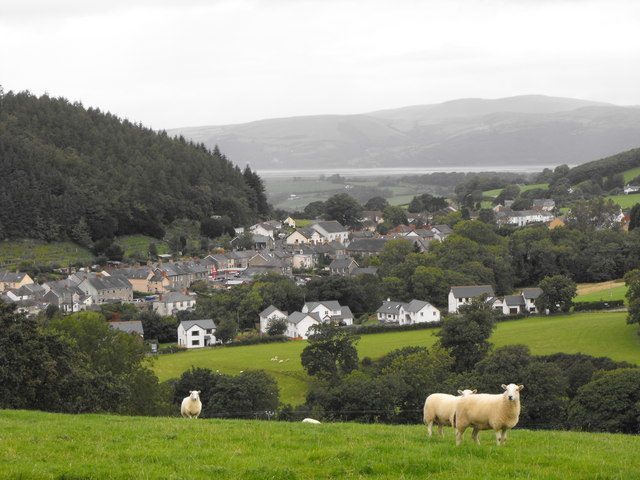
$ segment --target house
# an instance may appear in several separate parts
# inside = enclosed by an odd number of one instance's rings
[[[350,257],[345,258],[337,259],[333,260],[329,266],[330,271],[331,275],[349,276],[359,267],[356,261]]]
[[[356,239],[347,246],[346,250],[349,255],[374,256],[383,252],[384,247],[388,241],[388,239],[382,238],[359,238],[361,239]]]
[[[534,199],[532,205],[532,210],[539,211],[543,211],[550,212],[554,210],[555,206],[555,201],[552,199]]]
[[[276,229],[272,225],[265,222],[266,223],[261,223],[251,226],[249,230],[255,235],[272,238],[272,241],[275,237],[275,233]]]
[[[526,312],[535,314],[539,312],[535,303],[538,298],[542,293],[542,289],[535,287],[531,288],[527,288],[523,289],[521,294],[524,299],[525,303],[525,308],[524,306]]]
[[[32,278],[26,273],[18,272],[0,271],[0,292],[11,289],[18,289],[25,285],[33,284],[34,282]]]
[[[428,302],[414,299],[407,303],[403,302],[395,302],[388,299],[376,310],[378,321],[389,323],[397,323],[401,325],[409,325],[419,323],[439,322],[441,318],[440,311]]]
[[[204,319],[200,320],[186,320],[179,323],[177,334],[178,332],[178,345],[188,349],[195,348],[200,348],[212,345],[216,343],[215,331],[216,327],[212,319]]]
[[[291,338],[298,338],[307,339],[309,334],[309,330],[312,326],[317,325],[322,322],[321,321],[318,314],[312,313],[293,312],[286,319],[287,328],[285,335]]]
[[[520,227],[533,223],[543,223],[548,222],[554,219],[554,215],[546,211],[540,210],[531,210],[513,211],[509,209],[504,209],[496,214],[496,220],[498,224],[507,225],[514,225]]]
[[[353,276],[364,275],[377,275],[378,269],[379,268],[374,266],[371,266],[367,267],[359,267],[354,270],[351,275]]]
[[[319,232],[311,228],[304,228],[296,230],[290,234],[285,238],[285,244],[290,245],[310,244],[312,245],[317,244],[322,242],[322,238]]]
[[[167,316],[174,315],[176,312],[181,311],[193,310],[196,305],[196,297],[194,296],[183,294],[179,292],[170,292],[160,296],[159,300],[153,302],[153,311],[162,316]]]
[[[320,234],[323,243],[327,243],[336,241],[348,246],[349,241],[348,229],[336,221],[321,221],[313,224],[311,228]]]
[[[624,194],[631,194],[635,193],[640,192],[640,185],[636,185],[628,184],[624,187]]]
[[[453,233],[453,229],[449,226],[445,224],[438,225],[434,225],[431,230],[434,234],[434,238],[440,241],[444,241],[447,237]]]
[[[449,313],[457,313],[460,306],[466,305],[471,303],[472,299],[485,295],[488,297],[496,297],[492,285],[479,285],[475,286],[452,286],[448,298],[448,309]]]
[[[302,313],[310,313],[317,314],[322,322],[332,322],[347,325],[352,325],[354,318],[350,308],[346,306],[342,306],[336,301],[323,301],[321,302],[306,302],[302,309]]]
[[[295,269],[311,269],[317,267],[317,256],[314,251],[314,250],[304,245],[299,246],[293,251],[292,262],[292,267]]]
[[[142,322],[138,320],[134,320],[132,321],[121,321],[109,322],[109,326],[112,328],[129,334],[136,335],[143,339],[144,337],[144,333],[143,329]]]
[[[268,307],[259,314],[260,332],[262,333],[266,333],[270,323],[275,320],[287,320],[288,316],[287,312],[284,312],[278,309],[275,306],[271,305]]]
[[[207,266],[184,262],[171,262],[158,265],[153,272],[166,277],[169,281],[169,288],[172,290],[182,290],[186,289],[194,282],[200,280],[206,280],[209,275],[209,269]]]
[[[508,295],[504,296],[502,312],[505,315],[515,315],[523,313],[525,310],[526,304],[525,300],[521,294],[519,295]]]
[[[285,226],[286,225],[291,228],[296,228],[296,223],[294,219],[293,218],[289,216],[282,222]]]
[[[84,294],[78,287],[64,284],[61,282],[52,282],[45,284],[47,292],[42,298],[43,302],[48,304],[57,306],[63,313],[72,313],[84,310],[93,304],[93,298],[89,295]]]
[[[133,288],[130,282],[124,277],[115,275],[111,276],[94,275],[96,276],[89,276],[80,282],[77,287],[84,294],[91,297],[94,304],[101,304],[110,301],[132,302],[133,298]]]

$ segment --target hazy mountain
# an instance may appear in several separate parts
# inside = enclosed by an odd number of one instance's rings
[[[504,166],[577,164],[596,159],[640,145],[640,109],[577,99],[529,95],[490,100],[478,99],[461,99],[433,105],[414,106],[355,115],[325,115],[270,119],[235,125],[192,127],[169,130],[168,134],[181,135],[211,147],[217,144],[236,164],[248,164],[257,169],[285,169],[367,167],[421,167]]]

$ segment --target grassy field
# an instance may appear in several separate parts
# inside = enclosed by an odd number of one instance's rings
[[[638,176],[640,176],[640,167],[637,167],[623,172],[624,182],[626,183],[632,180]]]
[[[84,264],[91,263],[93,256],[89,250],[71,242],[53,242],[47,243],[43,241],[31,240],[0,241],[0,268],[8,268],[12,269],[20,264],[41,265],[52,266],[50,265],[67,266],[80,262]]]
[[[592,284],[579,284],[577,290],[577,295],[574,299],[574,301],[583,302],[617,300],[625,300],[625,296],[627,288],[622,280],[617,280],[613,281],[610,281]]]
[[[623,209],[629,209],[635,205],[635,204],[640,203],[640,194],[633,194],[627,195],[621,194],[623,195],[613,195],[605,197],[605,199],[611,199]]]
[[[152,237],[144,235],[129,235],[116,238],[116,243],[120,245],[125,251],[125,256],[129,257],[136,254],[138,255],[147,256],[149,249],[149,243],[155,243],[156,245],[158,254],[164,254],[169,253],[169,247],[167,243]]]
[[[539,183],[541,184],[519,185],[521,192],[539,188],[542,189],[548,189],[549,185],[546,183]],[[486,196],[495,198],[501,193],[503,189],[499,188],[500,189],[495,189],[483,192],[483,195]]]
[[[278,422],[233,420],[188,420],[176,418],[123,417],[103,415],[67,415],[20,411],[0,411],[0,477],[18,479],[210,479],[290,480],[319,478],[378,479],[463,479],[486,478],[572,479],[625,479],[640,478],[640,436],[568,432],[513,430],[505,447],[494,446],[490,432],[480,434],[482,445],[472,445],[468,437],[462,446],[455,448],[452,432],[447,429],[445,438],[427,439],[425,428],[420,425],[402,426],[350,424],[339,423],[318,425]]]
[[[626,325],[624,312],[603,313],[599,312],[547,317],[536,317],[499,323],[491,340],[497,346],[519,343],[528,344],[533,354],[549,354],[559,352],[576,353],[580,352],[597,356],[608,356],[614,359],[638,363],[640,356],[640,338],[637,334],[637,325]],[[278,344],[268,344],[240,347],[220,347],[204,349],[169,355],[160,355],[152,367],[161,380],[176,378],[192,366],[208,368],[226,373],[236,374],[245,369],[263,369],[275,377],[280,387],[280,398],[283,403],[303,404],[309,381],[300,363],[300,355],[307,342],[301,341]],[[395,349],[409,345],[431,346],[436,340],[435,329],[363,335],[358,344],[359,357],[378,358]],[[284,362],[270,360],[276,356]]]

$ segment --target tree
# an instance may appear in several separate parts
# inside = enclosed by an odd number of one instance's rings
[[[569,408],[569,420],[572,427],[585,430],[627,433],[637,433],[640,428],[640,369],[633,368],[631,369],[620,369],[596,374],[596,378],[579,389]]]
[[[308,344],[304,349],[301,355],[301,363],[309,375],[329,380],[336,380],[341,375],[349,373],[358,368],[358,355],[355,346],[358,338],[342,328],[330,323],[322,323],[311,327],[311,333],[308,337]]]
[[[382,211],[389,205],[387,200],[385,198],[378,196],[371,198],[365,203],[364,208],[365,210],[374,211]]]
[[[411,277],[411,290],[415,298],[428,301],[439,307],[443,307],[447,305],[447,300],[449,287],[442,269],[435,267],[418,266]]]
[[[627,323],[631,324],[634,323],[640,323],[640,269],[635,269],[626,273],[624,277],[625,284],[627,287],[627,291],[625,295],[628,301],[628,308]]]
[[[310,203],[305,207],[303,212],[306,218],[314,219],[319,217],[323,215],[325,211],[325,203],[321,201],[315,201]]]
[[[81,217],[77,223],[73,228],[71,232],[71,236],[72,240],[82,246],[86,247],[90,247],[92,244],[90,233],[90,230],[85,218]]]
[[[330,220],[335,220],[346,226],[355,227],[358,225],[362,216],[362,208],[354,198],[345,193],[341,193],[332,196],[325,202],[324,209],[325,213]]]
[[[545,277],[538,285],[543,291],[536,301],[536,306],[539,312],[543,312],[547,310],[552,314],[559,311],[566,312],[570,310],[572,304],[572,300],[575,296],[577,290],[575,282],[565,275],[556,275]]]
[[[442,347],[448,350],[455,359],[454,368],[455,372],[463,372],[471,369],[477,363],[485,357],[491,346],[489,340],[495,325],[495,313],[483,297],[474,298],[470,304],[462,306],[459,310],[460,314],[446,318],[441,329],[436,335],[440,337],[439,342]]]
[[[396,206],[387,206],[384,210],[383,215],[385,222],[393,227],[400,225],[406,225],[408,222],[406,213],[404,209],[400,207]]]
[[[231,341],[236,336],[238,329],[237,323],[231,319],[226,318],[221,320],[217,327],[215,331],[215,338],[223,343],[227,343]]]
[[[628,230],[631,231],[635,229],[639,226],[640,226],[640,203],[637,203],[631,208],[630,213],[630,219],[629,223]]]
[[[267,327],[267,334],[270,336],[274,336],[283,335],[287,329],[287,325],[284,319],[277,318],[270,321]]]

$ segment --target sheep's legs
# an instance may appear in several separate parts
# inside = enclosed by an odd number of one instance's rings
[[[508,430],[507,429],[503,429],[502,432],[502,443],[503,445],[506,444]]]
[[[498,431],[495,431],[496,438],[496,442],[497,446],[499,446],[501,445],[501,441],[502,433],[500,430],[496,430]]]
[[[458,446],[462,443],[463,439],[464,431],[467,429],[460,429],[456,428],[456,446]]]
[[[428,433],[428,437],[431,437],[432,435],[432,431],[433,421],[431,421],[426,423]]]
[[[440,436],[441,437],[443,438],[444,437],[444,433],[443,426],[442,424],[438,424],[438,432]]]
[[[474,426],[472,433],[472,438],[478,446],[479,444],[480,446],[479,433],[479,429],[475,427]]]

